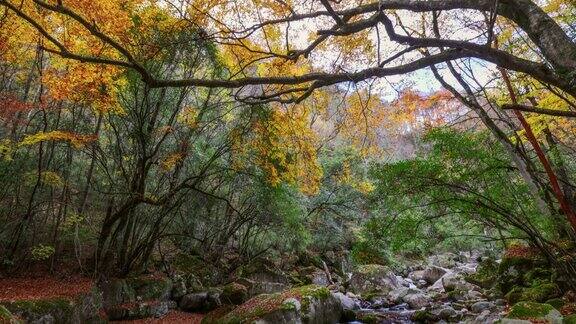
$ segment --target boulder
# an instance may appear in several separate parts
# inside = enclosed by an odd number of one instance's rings
[[[426,281],[429,284],[433,284],[445,274],[448,272],[444,269],[440,267],[434,266],[432,266],[425,269],[422,274],[422,279]]]
[[[262,294],[270,294],[284,291],[289,287],[283,283],[271,282],[261,281],[257,281],[252,283],[252,284],[248,289],[248,293],[250,297],[256,296]]]
[[[529,320],[533,320],[537,319],[540,320],[547,321],[552,324],[561,324],[563,320],[561,313],[552,306],[547,304],[543,304],[531,302],[519,302],[513,306],[509,313],[508,312],[507,318],[514,319]]]
[[[104,307],[107,309],[121,304],[132,303],[140,301],[147,301],[156,300],[165,301],[170,300],[173,288],[173,284],[170,278],[150,276],[140,276],[142,277],[124,278],[115,278],[99,282],[99,287],[103,294]]]
[[[341,305],[343,310],[355,310],[359,308],[359,306],[355,300],[340,292],[335,292],[337,293],[333,293],[333,296],[338,299]]]
[[[430,304],[430,298],[422,293],[416,293],[414,294],[409,294],[403,297],[402,300],[407,303],[410,307],[410,308],[418,310],[418,309],[422,309]]]
[[[498,265],[492,258],[487,258],[481,262],[476,269],[476,272],[468,274],[464,277],[466,281],[479,286],[483,288],[488,289],[495,285],[497,279]]]
[[[400,287],[389,292],[387,297],[391,304],[398,304],[402,302],[404,297],[410,294],[415,294],[422,293],[422,291],[418,289],[414,288]]]
[[[479,287],[465,281],[461,275],[454,273],[448,273],[440,279],[443,287],[446,292],[450,292],[456,290],[461,290],[463,291],[468,290],[478,290]]]
[[[487,310],[489,311],[489,310],[493,309],[495,305],[493,303],[486,301],[480,301],[475,303],[470,306],[470,310],[475,313],[481,313]]]
[[[417,282],[421,280],[424,280],[424,270],[415,270],[417,271],[410,272],[408,275],[408,279],[409,279],[413,282]]]
[[[546,260],[531,249],[527,247],[517,246],[509,248],[517,251],[514,253],[507,253],[499,264],[498,269],[498,274],[497,285],[502,294],[506,294],[515,287],[520,286],[530,286],[535,279],[542,279],[545,281],[551,281],[550,272],[546,266]]]
[[[457,316],[457,312],[451,307],[444,307],[446,308],[442,308],[438,313],[438,316],[440,319],[448,321],[452,319]]]
[[[109,320],[131,320],[152,317],[159,318],[165,316],[172,309],[176,308],[176,303],[172,301],[160,301],[156,300],[154,301],[140,302],[117,305],[106,310]]]
[[[431,256],[427,259],[429,264],[444,268],[452,268],[456,266],[456,262],[459,258],[459,256],[453,253],[442,253],[444,254],[439,254]]]
[[[343,309],[340,300],[330,292],[327,288],[316,285],[309,285],[302,287],[294,288],[281,293],[260,295],[253,298],[220,317],[207,317],[203,319],[202,323],[257,323],[261,324],[272,323],[276,324],[301,323],[317,324],[328,323],[337,323],[341,317]]]
[[[505,297],[510,304],[518,303],[516,302],[520,301],[530,301],[542,303],[546,301],[561,296],[561,291],[557,284],[548,282],[543,282],[541,283],[537,283],[530,287],[526,287],[516,286],[511,289],[505,296]]]
[[[215,309],[221,305],[220,297],[219,293],[215,292],[200,292],[196,293],[188,294],[182,297],[179,303],[179,307],[183,310],[191,312],[206,312]]]
[[[196,293],[188,294],[182,297],[179,303],[179,308],[186,311],[199,311],[203,309],[206,302],[208,298],[208,295],[205,291],[200,293]]]
[[[179,276],[175,276],[173,280],[173,284],[171,294],[171,298],[174,300],[179,301],[187,292],[186,281],[183,277]]]
[[[220,299],[223,303],[227,304],[240,305],[248,299],[248,288],[240,283],[230,283],[222,288],[222,292],[220,295]]]
[[[352,274],[352,276],[349,282],[349,287],[351,291],[358,294],[362,294],[370,292],[378,292],[384,294],[386,294],[392,290],[401,287],[394,273],[387,267],[380,265],[360,265]]]
[[[102,307],[102,302],[101,293],[95,290],[88,293],[81,294],[72,299],[64,298],[52,298],[32,300],[23,300],[0,302],[0,323],[2,323],[2,316],[12,316],[22,320],[24,323],[74,323],[97,322],[102,320],[98,312]]]

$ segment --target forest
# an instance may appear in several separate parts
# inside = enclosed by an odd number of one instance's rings
[[[54,323],[368,323],[576,323],[576,2],[572,0],[0,0],[0,323]]]

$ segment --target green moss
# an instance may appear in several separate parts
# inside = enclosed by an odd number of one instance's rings
[[[219,319],[212,319],[213,323],[229,324],[250,322],[276,311],[292,312],[296,310],[296,305],[289,303],[284,303],[284,301],[290,298],[297,299],[301,304],[302,313],[304,314],[308,311],[310,303],[314,300],[324,300],[330,296],[330,291],[325,287],[314,285],[299,287],[288,290],[281,293],[271,294],[265,294],[254,297],[243,304],[237,307]],[[212,323],[207,320],[206,323]]]
[[[521,300],[525,301],[529,301],[544,302],[549,299],[557,297],[560,295],[560,290],[558,286],[554,283],[543,283],[523,290]]]
[[[35,319],[43,316],[49,314],[53,316],[57,322],[69,322],[72,318],[74,310],[74,305],[70,300],[62,298],[54,298],[56,299],[32,300],[25,300],[3,303],[3,306],[11,313],[20,315],[28,319]]]
[[[498,265],[493,259],[489,258],[480,263],[478,267],[476,273],[465,276],[465,279],[470,282],[484,288],[489,288],[493,286],[496,282],[498,269]]]
[[[564,319],[563,323],[566,324],[576,324],[576,314],[572,314],[572,315],[565,316]]]
[[[297,306],[296,305],[293,301],[288,301],[290,302],[286,302],[282,303],[281,308],[282,310],[289,311],[295,311],[297,310]]]
[[[538,267],[529,271],[524,274],[524,281],[529,284],[534,285],[532,284],[537,284],[544,281],[549,282],[552,280],[552,276],[553,274],[551,270],[546,268]]]
[[[515,286],[505,295],[505,299],[507,300],[509,304],[514,304],[521,300],[522,300],[523,292],[524,292],[524,288],[522,287]]]
[[[247,287],[241,284],[237,283],[231,283],[221,288],[223,289],[220,295],[222,302],[229,303],[238,305],[244,302],[248,297],[248,291]]]
[[[546,316],[549,312],[554,310],[553,306],[546,304],[531,302],[522,301],[514,305],[511,310],[507,317],[508,318],[524,319],[531,318],[541,318]]]
[[[533,260],[528,258],[516,257],[507,257],[503,258],[498,268],[498,273],[503,273],[510,269],[512,267],[518,267],[516,266],[524,267],[528,267],[532,266],[533,262]]]
[[[375,324],[379,322],[379,321],[378,317],[374,314],[363,314],[358,316],[358,321],[359,319],[362,323],[371,324]]]
[[[559,310],[567,303],[561,298],[554,298],[546,301],[545,303],[553,306],[555,309]]]
[[[144,300],[161,299],[169,296],[172,287],[172,283],[170,279],[166,278],[132,277],[134,278],[127,278],[126,283],[136,294],[136,296],[140,297]]]
[[[380,273],[384,273],[390,270],[386,267],[382,265],[376,264],[364,264],[366,265],[361,265],[357,267],[357,273],[364,275],[370,276],[373,275]]]
[[[415,322],[428,322],[433,320],[433,316],[429,311],[423,310],[418,310],[420,311],[416,311],[412,316],[412,320]]]

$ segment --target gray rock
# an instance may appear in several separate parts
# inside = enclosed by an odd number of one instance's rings
[[[187,289],[185,279],[180,276],[176,276],[173,280],[173,285],[171,295],[172,295],[172,299],[176,300],[180,300],[187,293]]]
[[[407,303],[410,307],[410,308],[415,309],[417,310],[427,306],[430,304],[430,299],[425,295],[421,293],[418,293],[414,294],[410,294],[403,297],[402,300]]]
[[[391,303],[396,304],[398,304],[402,302],[404,297],[410,294],[415,294],[422,293],[422,291],[414,288],[401,287],[391,291],[388,295],[388,299]]]
[[[443,287],[446,292],[450,292],[455,290],[468,291],[478,291],[480,288],[477,286],[472,284],[465,281],[461,275],[454,273],[448,273],[440,279]]]
[[[174,302],[168,301],[159,301],[152,301],[135,303],[115,306],[106,310],[109,320],[130,320],[151,317],[164,317],[174,305]]]
[[[456,260],[458,259],[458,255],[457,255],[453,253],[444,253],[442,254],[434,255],[428,258],[428,263],[432,265],[438,266],[444,268],[453,268],[456,264]]]
[[[505,306],[507,305],[507,301],[504,299],[496,299],[495,301],[495,305],[500,306]]]
[[[47,314],[43,316],[35,320],[29,322],[32,324],[52,324],[56,323],[56,321],[54,317],[50,314]],[[17,322],[16,322],[14,323],[19,323]]]
[[[331,284],[330,283],[325,272],[320,270],[313,272],[311,276],[312,280],[311,279],[312,284],[318,285],[321,286],[328,286]]]
[[[563,317],[561,313],[558,310],[554,309],[555,310],[551,310],[544,318],[546,320],[550,323],[553,324],[562,324],[563,322]]]
[[[354,310],[359,308],[359,305],[351,298],[339,292],[331,294],[340,302],[343,310]]]
[[[352,274],[352,276],[349,282],[349,287],[352,292],[359,294],[376,291],[386,294],[392,290],[401,286],[394,273],[387,267],[379,265],[361,265]]]
[[[179,307],[183,310],[188,311],[198,311],[203,310],[205,304],[208,298],[208,295],[205,291],[200,293],[196,293],[188,294],[182,297],[179,303]]]
[[[287,289],[289,287],[285,284],[283,283],[269,282],[261,281],[257,281],[252,283],[252,284],[249,288],[249,296],[255,296],[261,294],[270,294],[274,293],[281,292]]]
[[[419,288],[425,288],[428,284],[428,282],[427,281],[422,279],[423,280],[418,280],[416,283],[416,287]]]
[[[433,284],[438,280],[445,274],[448,272],[444,269],[437,266],[431,266],[423,271],[422,275],[422,279],[426,281],[429,284]]]
[[[414,282],[417,282],[421,280],[424,280],[424,270],[417,270],[410,273],[409,272],[408,279],[409,279]]]
[[[471,305],[470,310],[475,313],[480,313],[484,311],[489,310],[494,308],[494,304],[490,302],[486,301],[480,301]]]
[[[462,280],[460,276],[456,274],[452,273],[450,273],[445,275],[440,279],[443,287],[446,292],[454,291]]]
[[[182,297],[179,303],[179,307],[183,310],[192,312],[197,311],[209,311],[214,309],[220,306],[221,304],[218,292],[200,292],[196,293],[188,294]]]
[[[290,298],[283,301],[283,306],[266,314],[262,315],[260,319],[254,321],[254,323],[263,324],[299,324],[303,323],[310,324],[339,323],[338,322],[342,314],[342,307],[340,301],[331,293],[327,298],[317,298],[308,296],[306,301],[307,307],[303,308],[298,300]]]
[[[474,290],[462,290],[467,292],[465,295],[466,299],[469,300],[476,300],[481,299],[483,298],[483,294],[481,292]],[[463,289],[462,287],[461,290]]]
[[[438,314],[438,317],[443,320],[449,320],[456,316],[457,314],[456,310],[455,310],[451,307],[447,307],[442,309],[441,309]]]

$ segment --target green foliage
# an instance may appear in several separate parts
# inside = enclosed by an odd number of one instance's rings
[[[38,261],[46,260],[52,256],[54,254],[55,250],[53,246],[43,245],[44,244],[39,244],[39,245],[32,247],[31,250],[32,259]]]
[[[425,149],[413,159],[384,164],[375,164],[372,168],[372,176],[377,180],[372,199],[378,207],[378,230],[370,231],[371,221],[366,230],[386,240],[390,250],[419,253],[441,249],[463,250],[484,244],[485,240],[490,241],[505,236],[521,236],[526,234],[516,225],[522,220],[528,218],[546,233],[553,233],[551,220],[541,215],[525,183],[516,171],[504,150],[485,133],[473,132],[462,132],[444,128],[432,129],[423,139]]]

